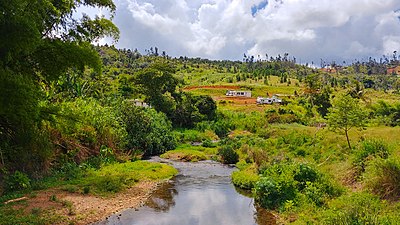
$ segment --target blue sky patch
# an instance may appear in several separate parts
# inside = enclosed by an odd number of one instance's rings
[[[261,2],[257,5],[253,5],[251,8],[251,12],[253,17],[254,17],[256,13],[260,10],[264,9],[268,4],[268,0],[265,0]]]

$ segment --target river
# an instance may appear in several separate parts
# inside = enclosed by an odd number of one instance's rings
[[[179,174],[172,180],[164,184],[154,192],[146,204],[137,210],[132,209],[128,209],[117,214],[111,216],[106,220],[95,224],[98,225],[109,225],[113,224],[130,225],[211,225],[215,224],[222,225],[256,225],[275,224],[274,216],[260,209],[256,209],[252,198],[239,193],[231,183],[230,175],[236,168],[211,161],[203,161],[194,163],[184,162],[178,162],[162,159],[156,157],[151,159],[153,161],[164,162],[170,164],[179,170]]]

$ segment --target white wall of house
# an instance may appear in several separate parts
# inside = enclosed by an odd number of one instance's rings
[[[228,90],[226,94],[226,96],[242,97],[251,97],[251,91],[242,91]]]

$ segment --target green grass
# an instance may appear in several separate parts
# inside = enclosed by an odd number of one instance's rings
[[[81,189],[89,187],[91,193],[102,195],[106,195],[110,193],[116,193],[129,187],[140,181],[149,180],[161,180],[168,179],[177,174],[177,170],[171,166],[159,163],[144,161],[137,161],[133,162],[114,164],[103,167],[99,170],[90,170],[83,178],[70,182],[76,185]]]
[[[134,161],[136,162],[117,163],[104,166],[98,170],[90,169],[84,170],[82,169],[79,176],[73,179],[65,180],[58,176],[50,177],[40,182],[35,182],[36,187],[42,187],[39,189],[54,188],[58,188],[66,192],[75,193],[89,194],[101,196],[109,196],[113,194],[124,190],[134,185],[138,182],[148,180],[157,181],[169,179],[179,173],[176,169],[169,165],[154,162],[142,161]],[[35,224],[39,225],[46,224],[55,224],[64,220],[67,224],[68,219],[50,210],[43,210],[39,208],[33,208],[31,212],[25,210],[27,203],[21,200],[20,202],[12,203],[5,205],[0,203],[0,224]],[[24,195],[17,193],[6,195],[1,197],[1,202],[20,197]],[[75,213],[69,202],[62,202],[63,206],[67,208],[71,214]],[[52,201],[59,201],[56,196],[52,196]],[[19,205],[15,209],[13,205]]]
[[[400,95],[398,94],[390,93],[386,93],[382,91],[373,91],[368,89],[366,92],[365,96],[373,103],[375,103],[380,100],[384,100],[386,102],[391,103],[389,104],[398,103],[400,100]]]
[[[195,89],[188,91],[196,95],[209,95],[213,97],[224,97],[227,91],[227,89],[214,89],[198,88],[200,89]]]
[[[61,221],[64,221],[65,219],[48,210],[42,210],[35,208],[30,212],[26,212],[22,209],[14,209],[8,205],[0,207],[0,220],[2,225],[28,224],[36,225],[40,225],[55,224]]]
[[[190,150],[181,149],[179,150],[172,150],[165,153],[160,156],[162,158],[170,159],[174,160],[178,160],[190,162],[195,162],[208,159],[208,158],[205,153],[201,152],[202,151]]]
[[[178,141],[182,143],[193,142],[201,142],[208,139],[209,140],[216,140],[220,139],[218,137],[213,131],[209,130],[205,130],[204,132],[196,130],[185,129],[175,130],[175,137],[177,137]],[[185,144],[186,148],[190,146],[191,145],[186,145]],[[180,146],[176,147],[179,148],[180,148]]]
[[[254,170],[255,169],[245,169],[247,170],[242,170],[234,171],[232,174],[232,181],[234,185],[243,189],[246,189],[251,190],[255,185],[258,180],[259,182],[260,177],[259,176]]]

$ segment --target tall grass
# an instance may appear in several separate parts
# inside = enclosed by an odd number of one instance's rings
[[[366,169],[365,176],[365,182],[367,187],[374,193],[378,195],[382,198],[392,200],[399,200],[400,196],[400,160],[395,157],[391,157],[387,159],[378,158],[371,163]]]

